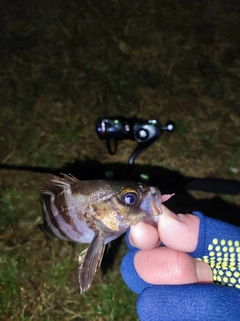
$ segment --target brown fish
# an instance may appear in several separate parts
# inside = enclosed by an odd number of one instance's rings
[[[63,240],[72,241],[82,243],[90,243],[88,249],[82,252],[79,257],[79,276],[80,294],[88,289],[91,284],[97,269],[100,266],[106,244],[110,242],[126,232],[129,227],[136,224],[141,221],[152,223],[156,222],[161,212],[160,208],[162,197],[160,192],[157,187],[150,187],[144,184],[128,181],[117,181],[97,180],[81,181],[72,176],[63,174],[63,178],[54,176],[41,187],[41,201],[43,212],[43,221],[42,228],[47,235],[56,237]],[[165,196],[164,200],[166,200],[171,196]]]

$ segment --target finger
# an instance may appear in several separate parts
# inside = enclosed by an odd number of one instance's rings
[[[200,220],[197,216],[190,214],[179,214],[177,215],[167,208],[166,206],[162,205],[162,209],[163,213],[159,216],[158,225],[158,229],[161,240],[163,243],[165,245],[176,250],[187,252],[192,252],[196,249],[198,242]]]
[[[134,226],[131,226],[129,236],[129,240],[131,244],[132,245],[140,249],[145,249],[143,250],[151,249],[156,247],[160,245],[160,240],[158,231],[157,227],[141,222]]]
[[[134,266],[138,275],[142,279],[146,282],[152,284],[184,284],[200,282],[213,282],[213,278],[212,271],[208,264],[200,260],[197,260],[188,255],[187,253],[178,251],[163,246],[149,250],[142,250],[136,253],[134,259]]]
[[[160,266],[155,266],[151,263],[150,265],[144,263],[148,260],[149,262],[155,259],[151,258],[151,260],[147,259],[149,258],[144,257],[138,262],[135,261],[135,256],[140,252],[142,252],[135,248],[126,254],[122,261],[120,271],[121,269],[121,274],[125,282],[130,289],[134,292],[139,294],[148,287],[150,283],[141,278],[136,270],[137,269],[143,278],[147,279],[149,281],[156,281],[153,279],[149,279],[148,275],[151,274],[151,275],[155,274],[155,270],[157,270],[157,274],[160,274]],[[199,275],[202,272],[196,272],[196,275],[198,275],[198,279],[203,280],[206,278]],[[145,273],[142,267],[142,272],[140,272],[138,267],[145,265]],[[173,266],[168,264],[167,270],[171,271],[173,268]],[[168,279],[172,279],[172,275],[168,274]],[[154,251],[153,255],[156,259],[157,255]],[[166,272],[164,272],[165,276],[166,278]],[[169,280],[168,283],[172,283]],[[164,282],[166,285],[165,279]],[[162,248],[164,247],[159,247]]]
[[[141,249],[150,249],[158,246],[161,240],[167,246],[177,250],[189,252],[193,252],[196,248],[198,242],[199,226],[200,221],[198,217],[194,215],[188,214],[185,215],[181,214],[176,215],[170,210],[166,206],[162,205],[162,209],[163,213],[159,216],[158,227],[158,231],[154,226],[141,222],[134,226],[131,226],[129,237],[130,244],[134,246]]]

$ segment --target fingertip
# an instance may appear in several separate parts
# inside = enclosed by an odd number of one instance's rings
[[[129,240],[131,245],[144,250],[151,249],[156,247],[160,244],[160,240],[158,232],[158,229],[154,226],[141,222],[134,226],[131,226],[129,236]]]

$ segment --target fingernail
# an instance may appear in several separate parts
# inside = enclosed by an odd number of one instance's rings
[[[196,261],[196,272],[197,278],[199,282],[213,282],[213,274],[211,269],[209,265],[203,261],[198,259]]]
[[[162,215],[165,217],[165,220],[167,215],[170,218],[172,218],[179,221],[182,221],[182,214],[176,214],[171,211],[171,210],[166,207],[167,206],[162,205],[162,210],[164,212],[162,213],[166,215]],[[163,217],[162,218],[160,214],[159,218],[163,219]]]

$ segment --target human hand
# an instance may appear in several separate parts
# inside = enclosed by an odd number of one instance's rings
[[[180,214],[176,215],[162,204],[162,215],[160,215],[157,227],[147,224],[141,222],[135,226],[130,227],[129,240],[131,245],[142,250],[137,252],[134,258],[134,266],[139,276],[145,281],[151,284],[183,284],[199,282],[213,282],[213,274],[209,265],[203,261],[192,257],[186,252],[193,252],[197,249],[200,219],[197,216],[189,214],[184,215]],[[159,246],[161,242],[166,246]]]
[[[124,280],[131,289],[140,295],[137,305],[137,310],[141,320],[191,320],[195,319],[202,320],[240,320],[240,313],[237,302],[240,298],[240,290],[238,258],[240,229],[232,225],[208,218],[199,213],[183,215],[175,215],[163,205],[163,213],[159,219],[158,228],[141,223],[131,228],[129,235],[128,244],[131,251],[127,254],[122,263],[121,270]],[[214,279],[230,285],[235,285],[235,287],[225,287],[221,285],[211,283]],[[226,253],[229,253],[229,257],[226,261]],[[161,242],[165,245],[158,247]],[[196,260],[197,257],[204,260]]]

